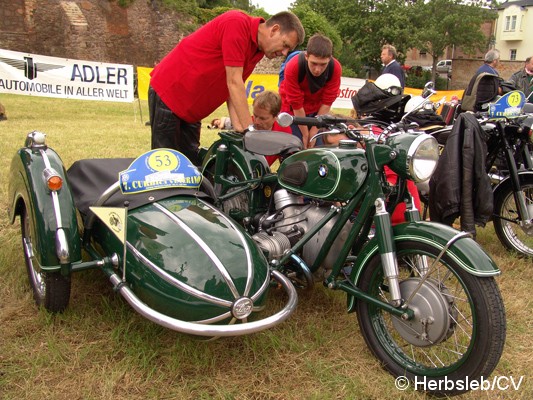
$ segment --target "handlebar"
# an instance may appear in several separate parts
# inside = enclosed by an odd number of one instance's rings
[[[292,125],[304,125],[309,127],[313,127],[326,128],[331,126],[340,124],[353,123],[357,122],[357,120],[349,118],[337,117],[329,115],[321,115],[314,117],[305,117],[293,116],[284,112],[279,114],[277,118],[278,122],[281,126],[286,127]]]

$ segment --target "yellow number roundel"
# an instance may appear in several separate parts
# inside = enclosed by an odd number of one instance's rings
[[[519,93],[511,93],[509,96],[507,101],[509,106],[511,107],[515,107],[519,105],[521,101],[521,97]]]
[[[167,171],[176,169],[178,167],[179,161],[178,159],[172,152],[164,150],[159,150],[150,155],[148,161],[148,166],[152,169],[156,171]]]

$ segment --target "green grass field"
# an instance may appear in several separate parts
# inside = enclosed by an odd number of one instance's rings
[[[0,399],[26,399],[267,399],[424,399],[427,395],[409,390],[401,392],[395,388],[393,377],[383,370],[367,348],[360,334],[355,315],[345,313],[346,299],[342,293],[329,291],[318,284],[313,292],[301,294],[297,311],[288,321],[271,330],[243,337],[205,341],[168,330],[138,316],[112,288],[104,274],[98,271],[80,272],[74,275],[70,306],[64,314],[51,315],[34,305],[26,274],[21,244],[19,221],[12,225],[7,216],[8,172],[12,157],[22,145],[28,132],[38,130],[47,134],[48,145],[58,152],[67,167],[80,158],[134,157],[150,149],[150,128],[144,124],[148,118],[146,102],[142,103],[142,120],[138,103],[128,104],[52,99],[1,94],[0,100],[7,109],[8,120],[0,123],[1,154],[0,219]],[[463,395],[464,399],[533,399],[533,322],[530,284],[533,280],[533,261],[516,258],[501,247],[490,225],[477,231],[479,241],[493,257],[503,271],[498,280],[505,302],[508,323],[507,340],[502,359],[492,375],[517,381],[524,376],[520,389],[478,391]],[[202,145],[207,145],[215,139],[216,131],[207,130],[208,117],[203,124]],[[284,297],[275,290],[269,298],[272,303],[279,304]],[[214,115],[225,115],[222,107]]]

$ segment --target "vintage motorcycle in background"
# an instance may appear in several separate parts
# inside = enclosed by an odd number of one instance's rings
[[[487,149],[485,169],[490,178],[492,186],[494,209],[491,219],[498,238],[505,248],[527,257],[533,257],[533,129],[533,105],[525,102],[525,97],[521,92],[510,91],[497,100],[483,107],[486,111],[475,113],[487,138]],[[432,84],[428,83],[419,97],[398,96],[383,107],[375,107],[366,115],[369,120],[377,119],[385,123],[415,121],[422,125],[426,121],[424,131],[437,139],[442,151],[448,137],[452,131],[455,118],[451,118],[449,125],[434,123],[437,112],[442,102],[433,103],[429,97],[437,93],[432,89]],[[421,199],[425,204],[423,215],[425,220],[430,195],[428,182],[419,185]],[[513,106],[508,105],[508,99],[513,99]],[[359,105],[356,99],[353,104]],[[460,105],[452,109],[460,109]]]
[[[532,151],[533,141],[533,104],[525,104],[525,97],[521,92],[511,91],[487,107],[487,111],[474,113],[485,135],[487,148],[484,168],[490,179],[493,195],[493,211],[491,219],[498,238],[505,248],[527,257],[533,257],[533,155]],[[448,138],[453,129],[453,125],[430,132],[444,148]],[[509,106],[510,98],[514,106]]]
[[[348,312],[356,312],[362,335],[373,353],[393,376],[425,376],[439,387],[433,393],[458,394],[461,390],[446,392],[441,382],[490,375],[501,355],[505,338],[505,316],[503,302],[494,277],[500,272],[492,259],[469,235],[440,224],[422,221],[406,188],[406,180],[422,181],[430,178],[438,159],[438,144],[430,135],[408,130],[409,124],[394,124],[385,127],[380,138],[360,134],[359,130],[347,126],[348,119],[324,116],[313,118],[295,118],[282,113],[278,120],[321,127],[327,131],[322,134],[342,133],[349,137],[337,146],[301,150],[301,142],[290,135],[277,132],[251,131],[243,135],[232,132],[220,132],[220,138],[210,148],[201,150],[203,175],[212,183],[216,194],[216,205],[245,228],[267,257],[271,267],[285,274],[296,286],[309,288],[317,277],[329,290],[341,290],[347,294]],[[405,222],[391,227],[390,213],[399,202],[406,202]],[[280,154],[281,162],[276,174],[270,170],[264,156]],[[399,176],[395,185],[389,184],[383,172],[386,165]]]

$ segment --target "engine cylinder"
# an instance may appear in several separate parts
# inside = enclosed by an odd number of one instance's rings
[[[269,261],[273,259],[280,258],[286,250],[290,249],[291,245],[288,237],[280,232],[273,232],[272,234],[268,234],[264,232],[260,232],[252,236],[255,241],[256,241],[263,252],[267,252],[267,258]]]

